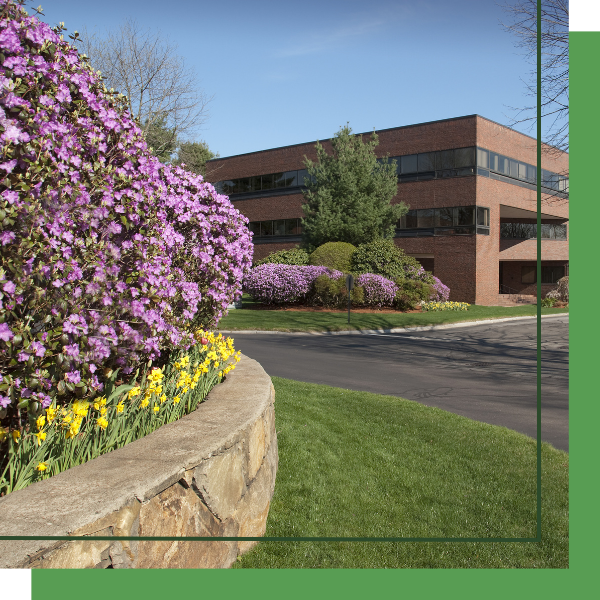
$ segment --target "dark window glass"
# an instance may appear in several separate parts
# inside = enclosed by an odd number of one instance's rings
[[[455,235],[462,235],[471,234],[475,233],[475,226],[473,225],[474,226],[464,227],[457,227],[452,230]]]
[[[526,180],[532,183],[536,183],[537,179],[537,169],[535,166],[527,165],[526,174]]]
[[[443,178],[453,177],[457,175],[457,170],[453,169],[448,169],[446,170],[438,171],[437,174],[438,177]]]
[[[454,169],[455,176],[460,176],[473,175],[475,171],[475,167],[462,167],[464,168]]]
[[[404,216],[401,216],[397,223],[396,227],[399,229],[405,229],[406,227],[406,215],[402,215]]]
[[[262,189],[261,180],[261,176],[255,176],[250,178],[250,190],[253,191],[261,191]]]
[[[237,193],[242,193],[250,191],[250,179],[251,178],[248,177],[244,178],[239,178],[237,181],[236,189]]]
[[[560,266],[542,266],[542,284],[553,284],[563,277],[565,269],[562,265]]]
[[[233,193],[240,193],[242,190],[242,184],[240,179],[234,179],[233,182]]]
[[[567,225],[554,225],[554,235],[555,239],[566,240],[567,238]]]
[[[418,170],[418,158],[416,154],[413,155],[401,156],[401,173],[405,174],[406,173],[416,173]]]
[[[489,168],[489,153],[486,149],[477,148],[477,166],[487,169]]]
[[[521,271],[521,282],[525,284],[531,284],[536,283],[537,279],[536,274],[537,276],[537,270],[536,266],[522,266]]]
[[[475,206],[469,207],[457,207],[457,225],[470,225],[475,224]]]
[[[438,208],[435,212],[435,227],[449,227],[453,226],[454,222],[454,208]]]
[[[285,187],[285,173],[277,173],[273,174],[273,189],[281,188]]]
[[[434,227],[434,221],[435,209],[421,209],[417,211],[417,228],[430,228]]]
[[[273,222],[273,235],[278,236],[284,236],[285,234],[285,220],[276,220],[274,221]]]
[[[223,192],[223,183],[222,181],[218,181],[213,184],[217,193],[220,194],[224,193]]]
[[[406,228],[417,228],[417,211],[415,210],[409,210],[407,214],[405,215],[406,221]]]
[[[467,167],[474,167],[476,163],[475,162],[475,147],[465,148],[456,149],[454,152],[455,168]]]
[[[445,150],[438,153],[438,162],[437,169],[453,169],[455,166],[455,161],[454,157],[455,151],[453,150]]]
[[[490,235],[490,229],[486,227],[478,227],[476,232],[477,234]]]
[[[489,227],[489,209],[482,207],[477,207],[477,225],[482,226]]]
[[[255,236],[260,236],[260,232],[261,228],[260,226],[260,222],[250,222],[249,225],[249,229],[254,235]]]
[[[232,194],[234,189],[235,185],[233,180],[227,180],[222,182],[223,189],[223,193],[227,195],[228,195]]]
[[[261,235],[264,236],[272,236],[273,234],[273,221],[262,221],[261,224]]]
[[[274,179],[272,174],[267,174],[269,175],[264,175],[261,177],[262,183],[261,183],[263,191],[264,190],[268,190],[273,189],[273,179]]]
[[[431,171],[435,171],[436,167],[436,152],[429,152],[427,153],[418,153],[418,169],[419,173],[427,172]]]
[[[298,185],[303,186],[305,185],[305,180],[308,176],[308,171],[305,169],[303,169],[298,171]]]
[[[299,224],[300,220],[298,219],[285,219],[285,235],[298,235],[300,232]]]
[[[284,174],[285,183],[285,187],[294,187],[298,185],[297,181],[297,171],[289,171]]]

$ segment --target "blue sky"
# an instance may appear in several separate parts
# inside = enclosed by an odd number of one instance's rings
[[[148,0],[104,0],[97,2],[74,0],[34,0],[42,2],[46,22],[53,25],[63,20],[69,33],[86,28],[99,34],[133,16],[141,26],[157,30],[178,44],[178,53],[197,71],[203,92],[214,97],[209,106],[209,118],[195,138],[205,140],[213,151],[228,156],[331,137],[347,121],[356,133],[477,113],[506,125],[515,114],[511,109],[530,103],[523,81],[531,68],[511,35],[501,28],[500,21],[508,17],[493,0],[402,0],[373,2],[346,0],[305,0],[299,2],[179,0],[175,2]],[[526,126],[514,127],[532,136],[536,134]]]

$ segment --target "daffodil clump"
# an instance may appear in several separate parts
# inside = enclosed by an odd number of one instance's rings
[[[422,311],[468,311],[470,304],[463,302],[455,302],[447,301],[445,302],[426,302],[422,304]]]
[[[2,495],[25,487],[35,481],[46,478],[137,440],[167,423],[172,422],[193,411],[205,398],[210,390],[235,368],[242,355],[234,350],[233,339],[200,330],[193,335],[197,343],[185,353],[175,356],[165,367],[148,369],[139,382],[117,385],[118,371],[110,377],[112,385],[107,386],[105,395],[91,400],[78,400],[66,406],[58,406],[54,403],[39,414],[30,418],[27,428],[10,430],[0,427],[0,443],[8,452],[0,482],[0,491]]]

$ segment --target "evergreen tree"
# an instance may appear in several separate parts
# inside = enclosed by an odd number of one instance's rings
[[[368,142],[363,142],[362,136],[352,135],[350,126],[346,125],[339,130],[331,141],[332,154],[328,155],[322,145],[317,141],[317,163],[305,158],[304,163],[309,175],[306,181],[307,188],[303,193],[306,202],[303,206],[305,216],[302,220],[303,244],[309,251],[327,242],[340,241],[356,245],[377,239],[393,237],[397,221],[409,208],[402,203],[391,205],[391,200],[397,193],[396,161],[386,158],[378,161],[374,150],[379,142],[375,131]]]
[[[172,157],[177,145],[177,138],[175,129],[168,128],[166,116],[164,115],[146,127],[147,123],[144,124],[145,130],[145,138],[150,150],[161,162],[166,164],[171,162]]]

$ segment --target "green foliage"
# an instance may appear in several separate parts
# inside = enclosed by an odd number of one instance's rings
[[[553,307],[559,300],[557,299],[559,298],[551,297],[546,297],[541,300],[541,303],[542,307],[549,308]]]
[[[348,292],[345,282],[345,277],[333,279],[324,274],[315,279],[313,293],[308,301],[312,305],[323,306],[333,308],[346,308],[348,300]],[[364,288],[360,286],[355,286],[351,293],[352,297],[352,302],[359,305],[364,303]]]
[[[405,269],[409,268],[413,268],[418,270],[421,266],[417,260],[405,254],[403,250],[397,247],[392,239],[378,239],[369,243],[360,244],[352,256],[351,265],[351,271],[356,274],[367,273],[373,273],[387,278],[392,280],[405,277]]]
[[[389,204],[397,192],[396,161],[384,160],[378,163],[374,150],[379,142],[375,131],[368,142],[362,142],[362,136],[351,135],[351,129],[348,125],[341,128],[331,141],[332,154],[328,155],[320,142],[316,143],[317,163],[305,158],[304,164],[308,171],[307,188],[303,193],[306,202],[303,206],[305,216],[302,220],[303,244],[307,249],[312,250],[329,241],[337,241],[357,244],[383,237],[392,237],[398,220],[409,208],[403,204]]]
[[[394,307],[398,310],[414,310],[418,303],[428,300],[432,290],[432,286],[419,280],[397,278],[395,282],[399,289],[394,300]]]
[[[182,142],[177,149],[177,157],[172,163],[176,165],[185,165],[186,170],[191,171],[199,175],[205,176],[206,172],[206,162],[214,158],[218,158],[219,154],[212,153],[205,141],[200,142]]]
[[[166,116],[162,116],[161,118],[150,124],[145,135],[145,139],[150,150],[161,162],[167,164],[171,162],[171,158],[176,148],[177,141],[176,130],[167,127]],[[144,125],[144,129],[147,125],[147,121]]]
[[[351,269],[351,258],[356,249],[354,245],[344,242],[327,242],[319,247],[310,254],[309,263],[315,266],[323,266],[341,271],[347,274]]]
[[[277,251],[270,254],[265,258],[258,261],[254,264],[255,267],[264,264],[279,264],[305,266],[309,264],[309,254],[304,249],[294,248],[293,249]]]

